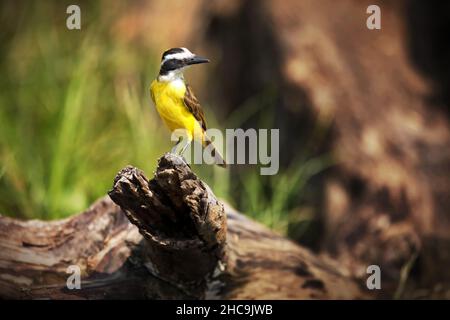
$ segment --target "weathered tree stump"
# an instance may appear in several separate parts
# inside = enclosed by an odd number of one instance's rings
[[[138,227],[146,242],[145,248],[148,259],[147,267],[151,269],[152,273],[182,289],[194,297],[203,297],[208,280],[216,269],[223,269],[226,232],[226,219],[223,205],[218,201],[206,185],[195,176],[188,166],[184,164],[180,158],[171,154],[167,155],[159,160],[158,170],[153,180],[148,181],[141,170],[131,167],[127,167],[118,174],[114,182],[114,187],[109,193],[112,200],[121,207],[130,221]]]
[[[293,299],[316,298],[365,298],[369,297],[346,271],[332,260],[318,256],[252,221],[216,199],[208,186],[198,178],[180,158],[169,153],[161,158],[154,178],[149,181],[139,169],[128,167],[119,172],[109,193],[116,205],[108,198],[101,199],[82,214],[61,221],[45,222],[35,220],[20,221],[0,216],[0,299],[132,299],[137,298],[160,299]],[[77,265],[81,270],[81,289],[69,290],[66,285],[68,275],[66,271],[69,265]]]

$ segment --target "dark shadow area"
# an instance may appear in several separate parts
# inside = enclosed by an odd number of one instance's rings
[[[450,99],[450,45],[449,41],[450,35],[450,2],[446,1],[428,1],[412,0],[407,2],[406,23],[410,53],[412,60],[418,69],[432,82],[434,91],[430,97],[431,104],[441,106],[449,113]]]

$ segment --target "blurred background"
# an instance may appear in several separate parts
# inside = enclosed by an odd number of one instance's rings
[[[450,3],[427,3],[423,1],[293,0],[107,1],[25,1],[2,1],[0,5],[0,213],[20,219],[59,219],[81,212],[108,191],[117,172],[128,163],[141,168],[150,176],[158,158],[172,147],[169,133],[163,126],[150,100],[149,85],[157,75],[162,52],[169,48],[183,46],[211,59],[212,63],[188,70],[186,76],[204,107],[210,128],[280,128],[280,169],[276,176],[260,176],[258,166],[234,166],[226,170],[211,166],[193,166],[194,170],[219,196],[242,212],[284,235],[325,255],[331,255],[347,265],[356,277],[365,275],[366,264],[379,264],[390,283],[385,291],[391,297],[450,297],[450,212],[450,135],[448,107],[450,103],[450,50],[448,44],[450,29]],[[81,7],[81,30],[67,30],[66,9],[72,3]],[[367,7],[375,3],[381,7],[381,31],[366,28]]]

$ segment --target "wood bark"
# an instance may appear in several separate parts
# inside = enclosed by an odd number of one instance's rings
[[[117,174],[109,197],[99,200],[83,213],[64,220],[47,222],[35,220],[21,221],[0,216],[0,298],[5,299],[184,299],[257,299],[366,298],[370,297],[344,268],[331,259],[318,256],[258,224],[216,199],[210,188],[195,175],[184,161],[177,156],[167,154],[160,159],[154,178],[149,181],[138,168],[126,167]],[[66,272],[69,265],[78,265],[81,271],[81,289],[69,290],[66,285],[69,276]]]

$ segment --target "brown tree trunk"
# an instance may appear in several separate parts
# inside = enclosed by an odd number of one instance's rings
[[[448,87],[450,75],[447,44],[449,21],[448,4],[434,4],[421,1],[378,1],[381,11],[381,30],[370,30],[366,27],[367,7],[374,3],[368,0],[264,1],[221,1],[210,7],[206,42],[208,47],[219,48],[224,61],[217,61],[220,88],[222,105],[220,109],[232,111],[245,105],[247,100],[260,97],[261,110],[243,126],[255,127],[259,118],[273,108],[276,120],[274,127],[280,128],[280,143],[281,163],[285,165],[302,151],[310,155],[331,154],[337,164],[315,180],[311,188],[316,188],[316,197],[312,202],[323,232],[317,235],[314,248],[332,254],[351,267],[354,274],[364,276],[368,263],[381,266],[384,292],[390,298],[406,279],[416,288],[403,296],[445,296],[450,292],[448,251],[450,240],[450,136]],[[269,103],[266,92],[272,92]]]
[[[127,167],[117,174],[110,196],[119,206],[107,198],[101,199],[85,212],[65,220],[49,222],[37,221],[20,221],[0,216],[0,299],[99,299],[124,298],[174,299],[178,298],[199,299],[205,298],[244,299],[359,298],[365,298],[369,296],[349,274],[347,270],[327,258],[315,256],[307,250],[257,224],[216,199],[209,187],[196,176],[180,157],[168,154],[161,158],[154,178],[149,181],[139,169]],[[81,270],[81,289],[68,290],[66,283],[69,274],[65,273],[69,265],[78,265]]]

